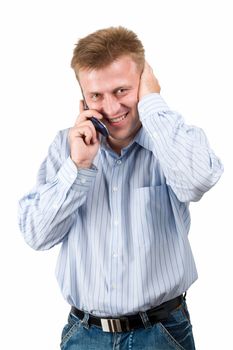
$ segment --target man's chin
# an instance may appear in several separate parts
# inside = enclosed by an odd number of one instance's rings
[[[122,148],[127,147],[133,140],[136,135],[140,129],[142,125],[141,123],[140,123],[137,128],[134,129],[133,132],[129,133],[125,133],[124,130],[122,131],[111,133],[107,140],[110,146],[115,146],[115,145]]]

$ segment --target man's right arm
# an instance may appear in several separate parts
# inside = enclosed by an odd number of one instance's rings
[[[68,136],[67,131],[58,133],[58,134],[49,149],[48,156],[42,164],[39,170],[36,187],[19,201],[19,226],[26,242],[33,248],[37,250],[42,250],[49,249],[53,246],[61,242],[68,233],[76,217],[78,208],[85,202],[89,188],[95,178],[97,171],[94,167],[79,170],[71,158],[69,152]]]

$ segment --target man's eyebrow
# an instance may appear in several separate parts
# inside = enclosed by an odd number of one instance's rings
[[[93,95],[97,94],[100,95],[101,93],[97,91],[92,91],[88,92],[88,94]]]

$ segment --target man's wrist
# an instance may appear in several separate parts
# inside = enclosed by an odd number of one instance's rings
[[[79,162],[81,161],[75,161],[71,158],[74,163],[78,169],[90,169],[92,166],[92,162],[83,161]]]
[[[170,110],[170,109],[162,97],[159,93],[150,93],[142,98],[139,102],[138,105],[138,110],[140,118],[141,121],[152,115],[156,115],[154,114],[162,111],[166,111]]]

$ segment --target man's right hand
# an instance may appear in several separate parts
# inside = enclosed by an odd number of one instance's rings
[[[76,121],[74,126],[69,130],[69,134],[68,136],[70,148],[70,154],[71,158],[78,168],[90,168],[99,148],[100,143],[98,138],[99,136],[93,124],[89,119],[92,115],[98,119],[102,119],[104,117],[95,110],[84,110],[83,102],[81,99],[80,104],[80,113]]]

